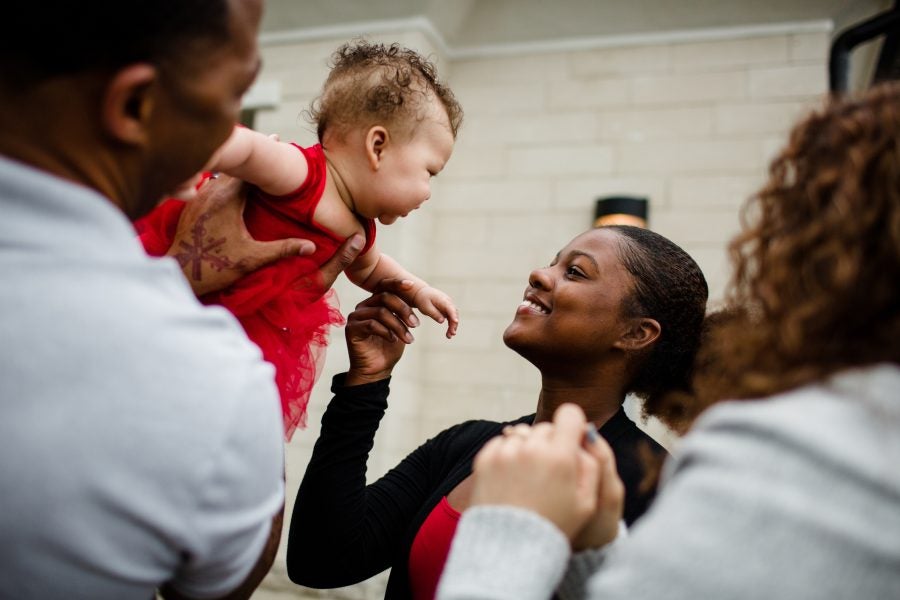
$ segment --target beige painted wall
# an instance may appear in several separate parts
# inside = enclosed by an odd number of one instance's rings
[[[825,88],[829,32],[783,33],[700,41],[448,60],[423,32],[400,31],[376,36],[386,41],[399,41],[432,55],[467,112],[453,157],[435,183],[432,201],[404,222],[379,230],[380,245],[412,270],[453,295],[463,316],[458,337],[447,342],[442,328],[428,321],[420,328],[395,377],[389,411],[378,434],[369,473],[375,479],[424,440],[452,424],[471,418],[509,419],[534,410],[539,384],[536,370],[502,345],[501,335],[522,295],[530,269],[548,263],[561,246],[591,224],[594,197],[616,193],[647,195],[651,204],[650,226],[683,246],[700,264],[709,280],[713,299],[721,297],[727,276],[724,244],[738,230],[738,206],[763,180],[767,162],[783,141],[791,122],[819,99]],[[313,129],[299,116],[325,80],[327,56],[343,39],[265,46],[261,83],[279,83],[282,95],[277,109],[258,113],[256,128],[305,144],[315,143]],[[308,430],[298,432],[287,448],[287,516],[328,401],[329,377],[347,367],[341,331],[336,330],[322,378],[312,397]],[[294,587],[285,577],[283,547],[275,568],[254,598],[382,598],[384,576],[343,590],[320,592]],[[336,286],[345,315],[365,295],[344,280]],[[649,430],[669,445],[675,442],[651,422]]]

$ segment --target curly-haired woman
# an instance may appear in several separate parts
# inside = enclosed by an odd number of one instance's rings
[[[727,598],[731,599],[896,598],[900,592],[900,236],[900,83],[880,85],[857,98],[834,98],[795,128],[785,149],[771,166],[769,181],[747,207],[745,229],[730,245],[736,268],[727,316],[714,326],[705,351],[713,358],[696,384],[699,397],[712,406],[701,414],[666,470],[659,497],[632,535],[600,550],[615,535],[622,494],[609,453],[602,442],[582,445],[584,417],[573,406],[557,412],[557,426],[488,445],[475,462],[473,508],[462,517],[438,596],[443,599],[545,598],[561,579],[575,597],[612,599],[661,598]],[[570,555],[570,538],[593,550]]]

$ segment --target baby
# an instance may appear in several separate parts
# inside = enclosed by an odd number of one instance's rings
[[[229,173],[254,185],[244,215],[249,232],[259,241],[296,237],[312,240],[317,246],[313,256],[287,258],[244,277],[227,290],[204,297],[204,302],[224,305],[238,317],[250,337],[261,347],[264,357],[275,365],[288,440],[296,427],[304,425],[309,393],[317,378],[330,324],[342,323],[340,312],[330,305],[315,277],[319,265],[329,258],[345,238],[360,232],[367,239],[362,253],[346,272],[351,281],[370,292],[385,278],[409,279],[414,283],[403,299],[440,323],[447,321],[447,338],[455,335],[459,315],[451,299],[379,251],[375,244],[376,220],[387,226],[418,208],[430,197],[430,180],[442,170],[450,157],[463,113],[451,91],[438,80],[434,66],[416,52],[394,44],[389,46],[361,41],[341,46],[333,55],[333,67],[311,111],[320,143],[306,149],[239,126],[211,160],[208,171]],[[169,249],[183,202],[169,199],[137,224],[140,236],[150,254],[161,255]]]

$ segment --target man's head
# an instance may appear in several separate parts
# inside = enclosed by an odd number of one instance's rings
[[[99,190],[134,218],[144,213],[162,196],[202,167],[212,152],[227,138],[238,114],[241,96],[253,81],[259,66],[256,38],[263,0],[93,0],[84,3],[65,0],[16,0],[5,8],[0,30],[0,153]]]

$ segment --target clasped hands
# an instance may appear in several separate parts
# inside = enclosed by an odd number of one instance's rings
[[[616,538],[623,508],[624,487],[617,473],[612,450],[602,437],[591,442],[585,434],[589,425],[581,408],[573,404],[564,404],[557,410],[552,423],[539,423],[531,427],[523,424],[508,428],[504,433],[488,442],[475,458],[473,469],[474,484],[471,505],[508,505],[530,510],[549,520],[568,537],[575,551],[602,547]]]

